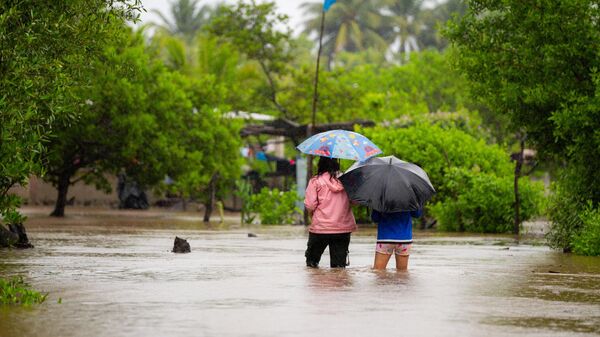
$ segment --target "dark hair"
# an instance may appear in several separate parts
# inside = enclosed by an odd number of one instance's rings
[[[329,173],[331,178],[337,179],[337,174],[340,170],[340,167],[339,160],[335,158],[324,157],[320,157],[318,164],[317,175],[321,175],[326,172],[328,172]]]

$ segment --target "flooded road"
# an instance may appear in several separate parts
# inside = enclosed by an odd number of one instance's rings
[[[28,308],[0,307],[0,336],[318,336],[371,336],[381,333],[397,336],[600,336],[600,259],[573,256],[554,252],[543,246],[516,245],[507,237],[439,236],[417,232],[408,272],[395,273],[392,262],[384,273],[370,270],[374,252],[374,229],[363,229],[351,238],[351,266],[345,270],[330,270],[327,250],[318,270],[304,267],[306,235],[303,227],[278,227],[244,228],[234,225],[203,227],[197,222],[165,219],[140,219],[123,223],[121,218],[99,217],[91,222],[75,216],[54,223],[38,222],[33,217],[28,224],[29,234],[36,248],[24,251],[0,251],[0,276],[22,275],[36,289],[50,293],[46,303]],[[188,239],[192,248],[191,254],[177,255],[170,253],[175,235]],[[248,232],[256,233],[258,237],[248,237]]]

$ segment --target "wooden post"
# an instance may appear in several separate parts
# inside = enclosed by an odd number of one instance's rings
[[[517,241],[518,239],[521,221],[520,216],[520,204],[519,183],[519,179],[521,174],[522,167],[524,160],[525,136],[520,136],[520,151],[515,161],[514,186],[515,201],[514,210],[515,211],[514,218],[513,233],[516,237]]]
[[[317,56],[314,85],[314,90],[312,104],[312,111],[311,122],[307,129],[307,138],[313,135],[315,127],[316,121],[316,116],[318,97],[318,86],[319,76],[320,62],[322,47],[322,41],[324,29],[325,17],[325,9],[322,13],[319,41],[319,46]],[[312,176],[313,166],[313,156],[309,155],[307,158],[307,186]],[[304,224],[309,226],[309,216],[308,211],[305,207],[304,212]]]

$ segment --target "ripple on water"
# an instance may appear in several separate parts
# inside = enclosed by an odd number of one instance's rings
[[[514,244],[507,238],[452,237],[444,238],[428,237],[415,242],[408,272],[395,272],[392,260],[387,271],[377,272],[370,268],[373,258],[372,232],[353,236],[350,255],[351,266],[344,270],[330,269],[327,250],[318,269],[305,268],[303,254],[306,244],[305,232],[296,228],[253,228],[259,237],[248,239],[246,229],[223,230],[219,229],[136,228],[104,231],[99,227],[87,232],[74,228],[58,227],[46,231],[42,228],[31,232],[37,247],[32,251],[0,251],[0,272],[4,276],[22,274],[35,288],[50,292],[49,302],[32,309],[0,310],[0,330],[3,336],[159,336],[179,334],[214,336],[303,336],[325,332],[332,336],[368,336],[378,333],[396,334],[400,331],[413,336],[504,336],[514,334],[525,336],[558,336],[600,333],[600,259],[584,259],[552,252],[548,248]],[[169,253],[175,234],[187,238],[192,247],[192,253],[180,255]],[[56,304],[59,296],[64,304]]]

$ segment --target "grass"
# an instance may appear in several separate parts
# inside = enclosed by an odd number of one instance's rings
[[[0,279],[0,305],[30,305],[43,303],[49,294],[41,294],[41,293],[31,289],[29,285],[25,283],[22,277],[14,277],[10,279]]]

